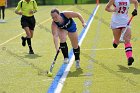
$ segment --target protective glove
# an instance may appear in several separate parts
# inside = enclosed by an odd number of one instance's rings
[[[132,16],[136,16],[137,14],[137,10],[135,8],[132,13]]]

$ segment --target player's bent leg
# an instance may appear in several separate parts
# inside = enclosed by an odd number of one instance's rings
[[[112,29],[114,37],[113,46],[115,48],[117,48],[119,44],[119,40],[121,35],[121,30],[119,29]]]
[[[130,42],[128,42],[124,44],[125,48],[125,50],[126,56],[128,60],[128,66],[132,65],[133,61],[134,63],[134,58],[132,56],[132,47]]]
[[[73,48],[76,48],[74,49],[78,48],[78,33],[76,32],[69,32],[68,35],[69,37]]]
[[[132,46],[130,42],[131,36],[131,31],[129,27],[128,30],[126,32],[124,37],[125,43],[124,42],[126,56],[128,60],[128,66],[132,65],[132,64],[134,61],[134,59],[132,55],[133,55],[132,48]]]
[[[117,48],[118,44],[117,45],[115,38],[113,42],[113,47],[116,48]]]
[[[23,25],[22,23],[22,26],[25,31],[27,36],[26,37],[22,36],[21,38],[22,42],[22,46],[26,46],[26,41],[28,36],[29,37],[28,35],[30,35],[29,31],[29,27],[23,27],[26,26],[25,22]]]
[[[76,68],[80,68],[80,49],[79,45],[77,49],[75,49],[73,48],[74,53],[75,57],[75,64]]]
[[[69,63],[69,61],[68,57],[69,59],[68,54],[68,47],[66,42],[62,43],[60,43],[61,50],[64,58],[64,62],[63,60],[64,63]]]
[[[26,35],[27,42],[29,49],[29,54],[34,54],[34,52],[32,48],[31,41],[31,39],[33,35],[33,30],[30,30],[29,27],[25,27],[24,29],[26,33],[27,37]]]
[[[26,46],[26,42],[27,38],[23,36],[21,38],[22,42],[22,46]]]
[[[29,54],[34,54],[31,44],[31,38],[28,38],[27,36],[27,42],[29,49]]]
[[[127,30],[124,35],[124,37],[125,43],[130,42],[131,36],[131,32],[130,28],[127,28]]]
[[[69,32],[68,34],[73,48],[73,50],[75,57],[75,64],[76,68],[80,68],[80,47],[78,45],[78,36],[77,32]]]

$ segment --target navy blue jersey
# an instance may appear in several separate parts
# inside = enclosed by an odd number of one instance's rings
[[[76,29],[76,24],[72,18],[68,18],[62,13],[60,13],[60,16],[63,18],[64,22],[65,23],[60,24],[59,22],[55,22],[56,24],[59,28],[67,30],[69,32],[76,32],[77,28]]]

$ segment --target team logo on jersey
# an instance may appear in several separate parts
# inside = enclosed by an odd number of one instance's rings
[[[66,24],[60,27],[61,28],[67,28],[68,26],[69,24],[70,26],[71,20],[69,20]]]

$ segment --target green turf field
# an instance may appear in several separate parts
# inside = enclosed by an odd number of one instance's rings
[[[34,49],[35,55],[28,55],[28,47],[22,47],[20,37],[25,34],[20,25],[20,16],[14,14],[14,8],[10,8],[6,10],[6,23],[0,23],[0,93],[46,93],[57,72],[63,63],[62,64],[63,59],[62,54],[59,55],[57,61],[53,70],[53,77],[51,78],[46,75],[45,71],[48,70],[55,55],[55,49],[53,43],[50,26],[51,25],[50,10],[55,7],[57,7],[61,10],[70,10],[80,12],[87,21],[89,17],[96,5],[92,4],[88,5],[80,5],[76,6],[72,5],[46,6],[40,6],[38,11],[35,15],[36,17],[37,23],[32,44]],[[105,11],[104,12],[105,5],[101,4],[98,11],[84,40],[81,47],[81,69],[77,70],[75,69],[75,65],[73,64],[65,82],[64,86],[61,93],[140,93],[139,87],[140,87],[140,54],[139,50],[140,50],[139,44],[140,40],[140,36],[139,32],[140,26],[136,25],[140,23],[139,15],[132,20],[132,37],[133,51],[133,55],[135,59],[134,65],[128,68],[123,46],[121,43],[117,49],[113,49],[112,44],[112,38],[113,38],[111,30],[109,26],[111,14]],[[81,24],[79,20],[75,19],[79,34],[82,29]],[[70,41],[67,38],[69,49],[71,49]],[[130,9],[132,11],[133,9],[133,5]]]

